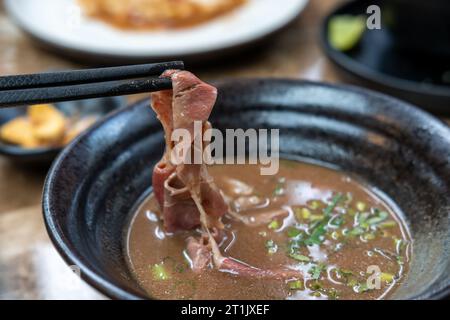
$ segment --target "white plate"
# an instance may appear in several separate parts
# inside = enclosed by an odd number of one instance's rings
[[[164,31],[122,31],[97,20],[83,16],[75,0],[5,0],[6,10],[22,29],[37,39],[59,49],[71,50],[90,55],[109,57],[125,57],[133,59],[192,56],[242,46],[267,36],[284,27],[299,15],[309,0],[249,0],[247,4],[227,15],[198,26],[180,30]]]

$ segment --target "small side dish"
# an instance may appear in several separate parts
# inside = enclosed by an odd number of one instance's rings
[[[78,0],[78,2],[86,14],[94,18],[102,20],[114,26],[124,29],[167,29],[188,27],[208,21],[222,15],[226,14],[244,4],[246,0],[150,0]]]
[[[40,105],[35,105],[28,107],[26,115],[17,117],[4,124],[0,128],[0,140],[6,143],[30,149],[39,148],[64,146],[79,134],[90,126],[97,120],[97,116],[74,117],[76,116],[68,117],[54,106],[49,104],[44,104]]]

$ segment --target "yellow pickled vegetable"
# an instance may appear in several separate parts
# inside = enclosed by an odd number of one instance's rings
[[[340,15],[330,18],[328,29],[329,27],[329,41],[332,47],[340,51],[346,51],[351,49],[356,46],[365,31],[366,25],[364,16]]]
[[[39,141],[34,137],[31,122],[25,117],[19,117],[14,119],[3,125],[0,129],[0,138],[7,143],[14,144],[29,148],[34,148],[39,146]]]

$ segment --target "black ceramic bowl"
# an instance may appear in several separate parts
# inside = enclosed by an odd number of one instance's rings
[[[363,89],[291,80],[234,80],[218,82],[219,98],[211,120],[216,128],[280,128],[281,151],[291,157],[304,157],[331,164],[359,177],[383,192],[397,204],[404,214],[414,239],[411,271],[393,298],[406,299],[442,298],[450,292],[449,227],[450,189],[450,129],[437,119],[401,101]],[[130,299],[147,297],[130,275],[124,256],[124,236],[132,209],[143,194],[150,189],[152,167],[161,156],[164,147],[161,127],[149,106],[149,101],[143,101],[109,116],[80,137],[60,154],[47,177],[43,198],[43,209],[48,232],[56,247],[68,264],[80,266],[82,278],[109,297]]]
[[[78,115],[85,116],[91,115],[102,116],[118,108],[125,106],[125,99],[121,97],[112,97],[110,98],[101,98],[57,103],[56,107],[68,116]],[[0,155],[7,157],[17,163],[28,164],[49,165],[63,148],[61,147],[50,147],[29,149],[14,145],[8,144],[0,140]],[[26,106],[12,108],[0,110],[0,126],[16,117],[25,115],[27,108]]]
[[[413,50],[412,46],[420,44],[413,44],[402,38],[402,30],[393,31],[387,24],[391,21],[404,21],[396,16],[401,15],[400,3],[408,6],[411,1],[411,7],[429,6],[430,2],[435,4],[445,2],[450,8],[450,2],[445,0],[418,1],[398,0],[355,0],[342,3],[324,19],[321,26],[320,41],[322,48],[327,56],[347,82],[365,86],[397,97],[415,104],[430,112],[446,116],[450,115],[450,59],[435,52],[439,46],[435,44],[426,44],[426,41],[437,41],[438,35],[430,36],[418,35],[413,28],[421,28],[419,22],[400,24],[403,26],[412,28],[410,35],[420,43],[421,51]],[[383,22],[382,29],[366,30],[359,42],[355,47],[348,51],[343,52],[334,48],[329,41],[329,23],[332,18],[338,15],[366,15],[366,11],[369,6],[375,4],[380,5]],[[435,17],[421,13],[417,19],[431,19],[440,20],[441,16]],[[442,47],[450,41],[450,37],[443,37],[447,40],[439,42]],[[408,10],[408,18],[415,13]],[[431,6],[427,10],[439,10]],[[425,32],[426,28],[423,28],[421,32]],[[440,49],[436,51],[443,53]]]

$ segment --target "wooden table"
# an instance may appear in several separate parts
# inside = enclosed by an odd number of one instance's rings
[[[0,299],[103,299],[104,297],[79,279],[64,263],[51,244],[44,227],[41,210],[41,193],[46,170],[20,167],[0,157]],[[287,77],[334,82],[340,81],[333,69],[326,60],[318,45],[318,27],[322,17],[340,0],[329,0],[325,1],[311,0],[303,14],[286,30],[277,37],[265,50],[246,58],[235,57],[232,62],[220,63],[213,67],[194,70],[203,80],[233,76],[258,77]],[[51,69],[80,67],[60,57],[47,52],[37,47],[13,25],[0,7],[0,75],[36,72]]]

